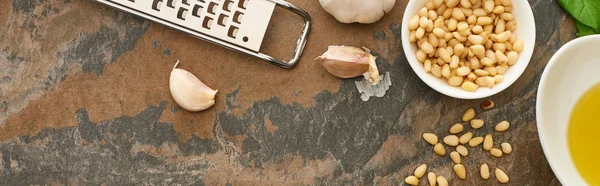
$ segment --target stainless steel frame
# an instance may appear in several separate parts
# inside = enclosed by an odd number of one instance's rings
[[[279,6],[291,11],[300,16],[304,19],[304,24],[302,33],[297,42],[296,48],[295,48],[292,59],[288,61],[277,59],[261,52],[256,52],[248,49],[222,40],[218,38],[214,37],[186,28],[180,26],[154,17],[143,12],[131,9],[108,0],[93,0],[95,1],[110,6],[119,10],[133,14],[138,16],[164,25],[189,34],[199,38],[224,47],[232,50],[239,51],[244,53],[264,60],[283,68],[292,68],[297,65],[303,52],[311,26],[311,19],[307,12],[283,0],[266,0],[274,3]]]

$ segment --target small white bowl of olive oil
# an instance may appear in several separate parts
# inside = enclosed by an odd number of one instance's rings
[[[550,60],[542,75],[537,94],[536,113],[538,131],[541,143],[546,157],[555,174],[563,185],[574,185],[578,186],[591,185],[600,185],[600,35],[593,35],[584,37],[571,41],[558,50]]]

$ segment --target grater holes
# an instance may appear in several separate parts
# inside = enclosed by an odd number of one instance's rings
[[[241,24],[241,22],[243,19],[244,13],[240,12],[241,11],[236,11],[234,14],[233,18],[233,22],[240,24]]]
[[[208,6],[208,13],[213,14],[211,15],[215,15],[216,9],[216,8],[218,5],[217,3],[211,2],[210,2]]]
[[[212,24],[213,20],[213,18],[207,17],[205,17],[203,22],[202,26],[207,29],[211,29]]]
[[[229,12],[231,12],[232,8],[232,5],[235,3],[231,0],[225,0],[224,4],[223,5],[223,10]]]
[[[160,11],[160,8],[162,4],[162,0],[154,0],[152,4],[152,9],[157,10],[155,11]]]
[[[171,8],[175,8],[176,1],[174,0],[167,0],[167,6]]]
[[[217,23],[222,26],[226,26],[227,20],[229,16],[225,15],[226,14],[221,14],[218,19]]]
[[[230,26],[229,30],[228,31],[228,36],[234,39],[236,38],[239,30],[239,28],[235,26]]]
[[[195,5],[192,10],[192,15],[198,17],[200,17],[201,12],[203,8],[203,7],[199,5]]]
[[[242,40],[245,42],[248,42],[249,38],[245,36],[245,38],[244,36]]]
[[[238,7],[245,10],[247,5],[247,2],[250,0],[240,0],[238,3]]]
[[[177,14],[177,18],[182,19],[180,20],[185,20],[187,13],[188,10],[184,8],[180,8]]]

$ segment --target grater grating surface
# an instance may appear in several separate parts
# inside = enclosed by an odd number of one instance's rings
[[[254,56],[270,62],[281,67],[288,68],[294,67],[298,61],[305,45],[310,27],[310,18],[306,12],[282,0],[96,0],[96,1],[113,7],[165,25],[228,48]],[[288,61],[279,60],[265,54],[259,52],[263,40],[275,7],[277,4],[303,17],[305,21],[304,29],[299,39],[292,59]]]

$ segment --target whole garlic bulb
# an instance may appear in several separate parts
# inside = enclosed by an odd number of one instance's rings
[[[316,59],[321,61],[325,69],[330,73],[338,77],[343,78],[351,78],[363,75],[367,80],[373,84],[377,84],[379,81],[379,74],[378,69],[376,65],[376,57],[370,54],[368,50],[349,46],[329,46],[327,51]]]
[[[180,69],[176,68],[179,63],[179,60],[175,65],[170,75],[170,88],[171,94],[176,103],[181,107],[186,110],[194,112],[205,110],[211,107],[215,104],[215,96],[218,91],[212,89],[206,85],[195,76],[191,73],[185,70]]]
[[[394,7],[396,0],[319,0],[319,2],[323,8],[325,10],[332,15],[339,21],[343,23],[352,23],[356,22],[366,24],[377,22],[379,20]]]

